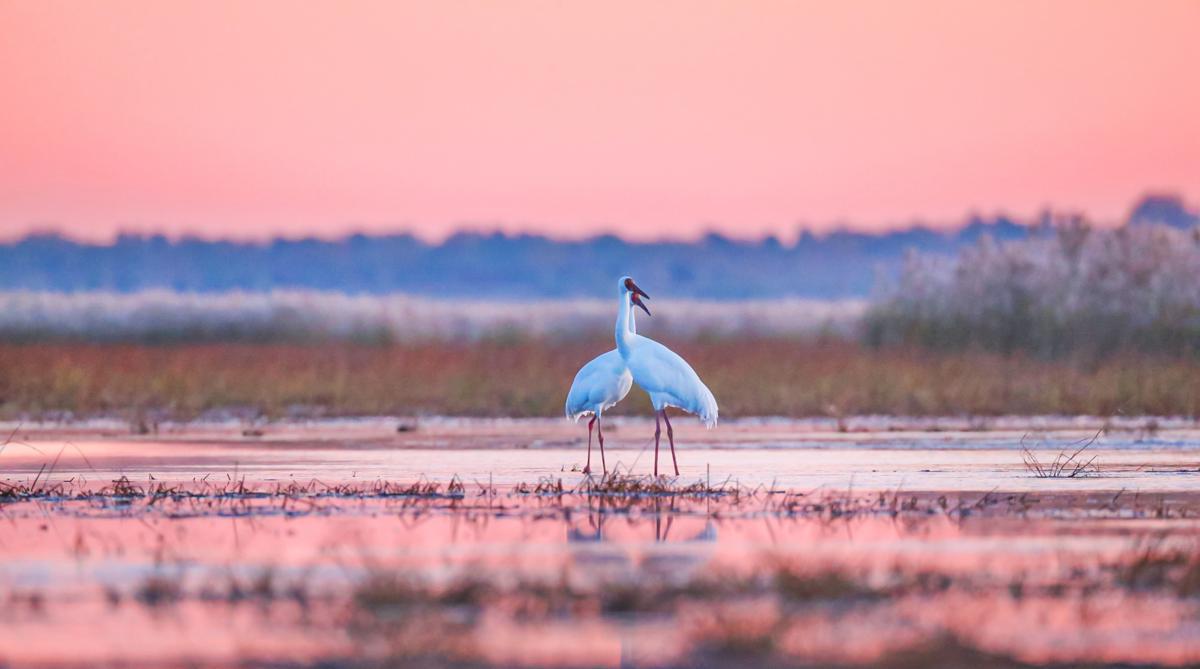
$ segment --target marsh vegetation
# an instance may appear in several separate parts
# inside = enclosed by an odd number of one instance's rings
[[[295,345],[224,344],[151,346],[120,344],[0,344],[0,417],[34,420],[108,415],[151,424],[156,420],[186,420],[225,410],[241,415],[271,418],[369,415],[558,416],[573,371],[610,342],[597,339],[584,341],[537,340],[431,343],[377,346],[345,344]],[[1106,357],[1087,364],[979,351],[936,352],[917,348],[867,348],[848,341],[748,340],[693,340],[675,344],[675,348],[699,369],[721,402],[722,416],[811,416],[836,417],[876,414],[919,416],[1037,414],[1200,416],[1200,359],[1168,357],[1132,352]],[[613,415],[635,415],[650,412],[636,391]]]

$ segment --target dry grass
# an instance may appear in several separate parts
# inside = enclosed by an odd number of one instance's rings
[[[0,345],[0,417],[49,417],[65,411],[75,415],[123,414],[148,431],[159,418],[192,418],[211,410],[232,409],[269,417],[327,415],[393,415],[558,416],[573,373],[586,361],[612,346],[606,339],[587,342],[530,340],[379,346],[339,344],[305,346],[240,344],[160,346],[64,344]],[[871,414],[918,415],[1081,414],[1200,415],[1200,360],[1157,357],[1128,353],[1086,365],[976,352],[941,353],[898,349],[873,350],[850,343],[763,339],[667,342],[690,361],[717,395],[724,417],[759,415],[812,416]],[[646,397],[636,390],[616,410],[616,414],[648,414]]]
[[[1061,450],[1052,461],[1042,462],[1022,439],[1022,459],[1027,470],[1038,478],[1075,478],[1099,473],[1099,467],[1096,463],[1096,455],[1089,457],[1085,452],[1097,441],[1104,430],[1100,430],[1090,438],[1077,443],[1078,448]]]
[[[656,497],[719,498],[729,497],[734,503],[743,492],[753,495],[753,491],[743,491],[727,479],[715,486],[706,481],[683,482],[665,477],[639,476],[615,471],[602,476],[585,478],[574,492],[587,495],[605,496],[623,498]]]

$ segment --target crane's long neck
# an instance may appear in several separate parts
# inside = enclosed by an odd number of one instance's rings
[[[615,338],[618,349],[624,357],[627,353],[636,333],[636,327],[632,309],[630,293],[624,292],[621,297],[615,328]]]

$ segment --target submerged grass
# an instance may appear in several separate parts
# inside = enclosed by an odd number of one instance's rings
[[[557,416],[574,371],[593,356],[612,348],[611,340],[565,341],[518,338],[510,341],[423,343],[372,346],[347,344],[282,345],[227,344],[192,345],[0,344],[0,417],[124,414],[138,432],[151,432],[158,420],[194,418],[212,410],[232,410],[248,417],[371,415]],[[776,415],[780,416],[1078,414],[1200,415],[1200,359],[1156,357],[1132,352],[1079,363],[966,351],[943,353],[917,349],[872,349],[848,342],[760,338],[666,341],[694,365],[721,402],[723,416]],[[646,414],[649,405],[637,390],[614,414]]]
[[[441,582],[422,580],[407,573],[375,569],[355,587],[352,597],[358,608],[378,614],[435,606],[468,607],[497,606],[517,613],[523,617],[586,613],[614,615],[661,613],[670,612],[688,603],[725,601],[748,597],[773,597],[784,603],[808,603],[833,600],[850,601],[883,596],[896,586],[881,588],[870,585],[860,576],[828,567],[807,568],[777,558],[767,560],[764,567],[740,574],[703,572],[684,578],[644,571],[622,578],[590,576],[586,579],[572,579],[565,573],[550,579],[517,576],[513,578],[485,578],[477,573],[465,572]]]
[[[1200,553],[1195,545],[1186,549],[1178,547],[1163,547],[1160,542],[1151,542],[1133,549],[1112,567],[1117,582],[1126,588],[1134,590],[1169,591],[1181,597],[1200,597]]]
[[[576,513],[624,516],[636,511],[639,516],[667,517],[683,515],[717,520],[751,516],[830,523],[873,517],[916,519],[942,517],[959,521],[976,517],[1035,517],[1051,519],[1144,518],[1181,520],[1200,518],[1200,494],[1085,493],[973,492],[957,493],[908,491],[798,490],[740,486],[727,480],[720,483],[613,474],[603,477],[584,477],[569,485],[561,478],[545,478],[533,483],[523,482],[502,488],[478,481],[468,488],[456,475],[444,483],[421,477],[409,482],[382,480],[327,483],[316,479],[283,483],[247,482],[244,476],[204,477],[185,482],[164,482],[151,475],[141,482],[122,476],[107,482],[92,482],[80,476],[50,482],[44,468],[24,481],[0,480],[0,512],[23,503],[50,504],[59,512],[81,515],[118,513],[129,516],[152,514],[169,518],[221,516],[331,515],[362,512],[364,502],[397,513],[465,513],[467,520],[484,520],[493,516],[569,517]]]

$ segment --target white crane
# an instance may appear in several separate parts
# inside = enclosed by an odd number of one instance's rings
[[[593,424],[598,432],[603,472],[607,473],[604,451],[604,440],[600,422],[604,411],[621,401],[630,391],[633,381],[632,376],[619,351],[615,349],[594,358],[577,372],[567,396],[565,410],[567,418],[577,422],[580,417],[590,413],[587,460],[583,473],[591,473],[590,464]],[[632,314],[627,314],[627,329],[636,334],[636,324]],[[620,308],[628,312],[632,307],[627,304]]]
[[[650,313],[640,298],[650,298],[627,275],[619,281],[619,292],[621,304],[615,329],[617,349],[626,364],[634,382],[649,394],[656,417],[654,475],[658,476],[658,457],[661,429],[660,418],[666,422],[675,474],[679,475],[673,440],[673,430],[666,412],[667,407],[675,407],[696,415],[709,428],[716,426],[718,418],[718,407],[714,396],[687,362],[680,356],[658,342],[637,334],[629,328],[628,323],[632,315],[631,305],[636,305]]]

